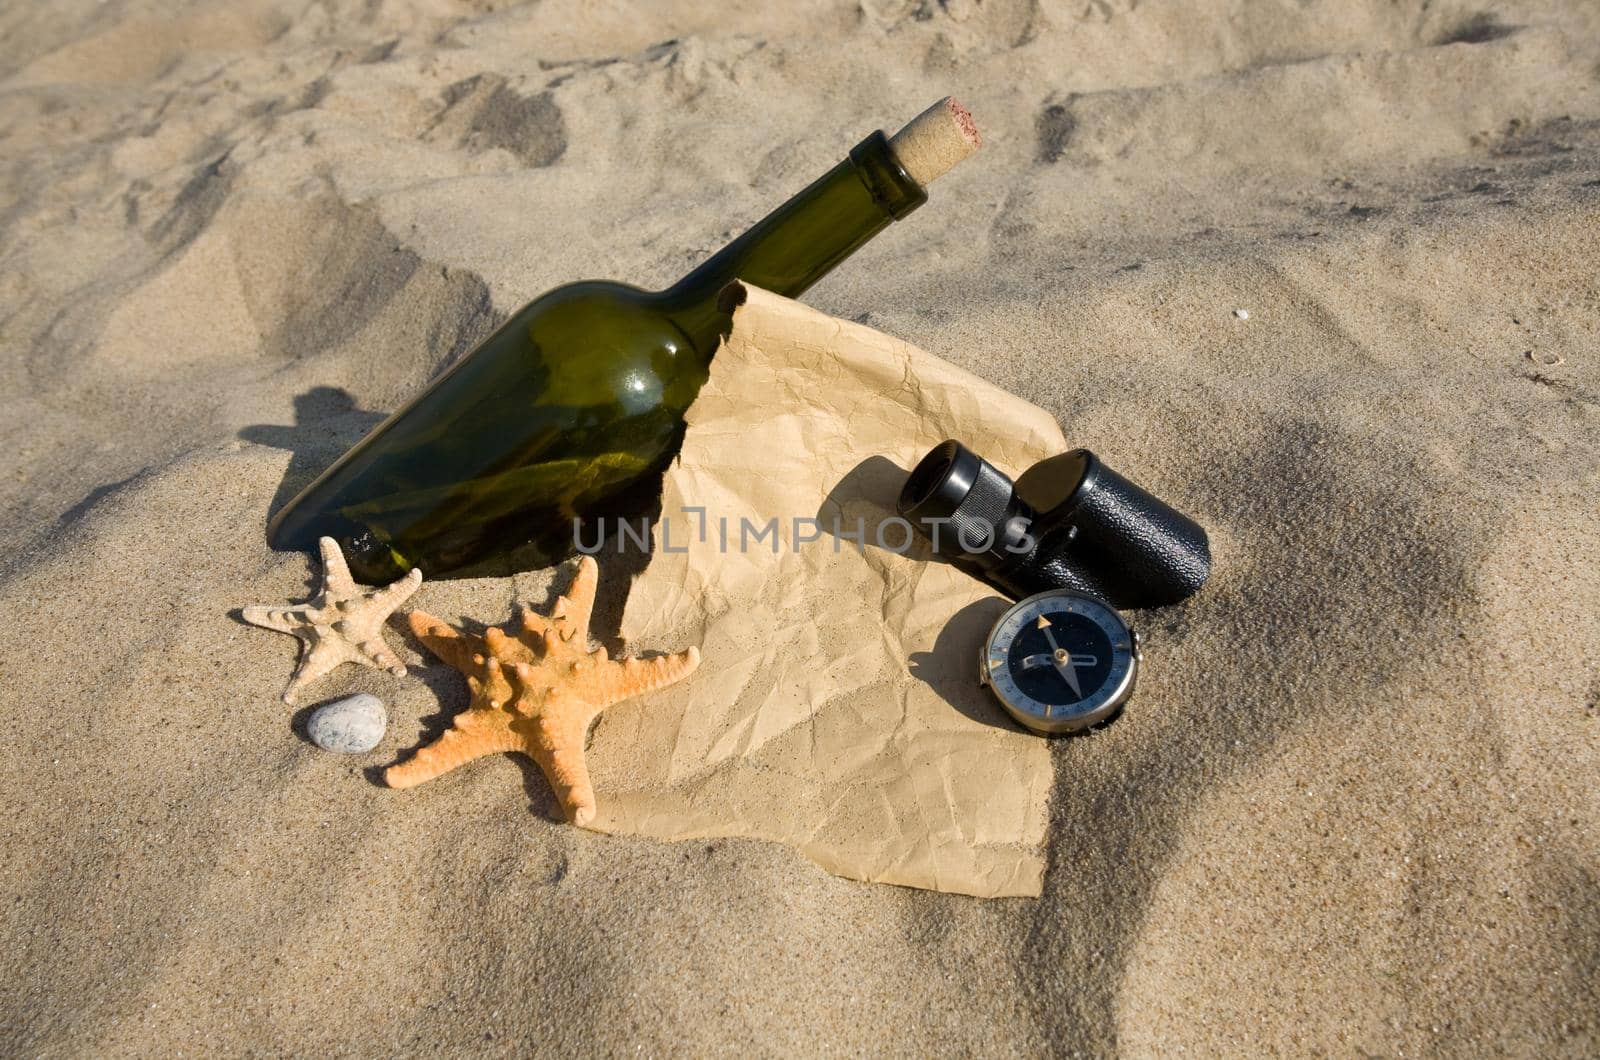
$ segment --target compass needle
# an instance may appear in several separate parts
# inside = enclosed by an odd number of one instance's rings
[[[1060,647],[1053,634],[1052,625],[1045,615],[1040,615],[1036,623],[1036,628],[1042,631],[1052,650],[1051,663],[1070,689],[1076,699],[1083,699],[1083,692],[1075,667],[1082,665],[1095,665],[1094,656],[1075,656]],[[1080,662],[1079,659],[1088,659],[1087,663]]]
[[[1068,685],[1076,699],[1083,699],[1083,692],[1075,668],[1069,663],[1064,663],[1058,659],[1055,667],[1057,672]]]

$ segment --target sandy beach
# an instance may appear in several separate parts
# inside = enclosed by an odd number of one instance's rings
[[[1580,0],[1480,4],[1463,0],[866,0],[779,4],[682,0],[245,0],[0,3],[0,694],[11,733],[0,748],[0,1052],[24,1056],[253,1054],[1596,1055],[1600,1036],[1600,6]],[[986,899],[839,878],[784,842],[601,835],[568,825],[536,767],[502,754],[411,793],[383,787],[379,774],[468,702],[460,677],[391,630],[410,676],[345,666],[294,707],[280,702],[297,644],[239,621],[241,606],[304,600],[318,580],[311,557],[267,548],[268,514],[521,305],[557,284],[592,276],[663,288],[835,163],[868,131],[894,128],[946,93],[961,97],[982,126],[986,146],[804,298],[816,310],[896,336],[1046,410],[1062,431],[1206,526],[1216,563],[1208,586],[1184,604],[1130,615],[1145,637],[1145,669],[1125,717],[1089,737],[1049,740],[1042,895]],[[415,604],[492,623],[549,598],[565,574],[536,571],[425,583]],[[355,691],[388,703],[388,734],[370,755],[330,755],[305,738],[311,708]],[[601,720],[592,751],[599,774],[621,757]],[[615,586],[595,629],[615,635],[624,587]]]

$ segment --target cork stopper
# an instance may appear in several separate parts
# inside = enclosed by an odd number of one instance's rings
[[[953,97],[946,97],[927,109],[890,138],[890,146],[902,166],[911,177],[925,187],[981,147],[981,138],[971,114]]]

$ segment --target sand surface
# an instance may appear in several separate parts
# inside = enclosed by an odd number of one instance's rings
[[[420,0],[217,3],[63,0],[0,6],[0,688],[10,735],[0,752],[0,1046],[6,1053],[704,1051],[723,1049],[1010,1053],[1038,1051],[1595,1054],[1600,1041],[1600,7],[1589,3],[894,0],[801,4],[554,0],[523,6]],[[907,338],[1056,413],[1065,432],[1211,528],[1217,573],[1191,603],[1142,617],[1148,668],[1127,716],[1093,738],[1050,744],[1055,778],[1043,898],[989,902],[837,880],[786,847],[750,841],[670,843],[590,835],[560,823],[541,777],[512,758],[484,761],[440,798],[401,798],[369,777],[465,697],[447,670],[419,666],[422,681],[347,670],[322,695],[369,689],[390,702],[390,735],[369,759],[319,753],[278,699],[295,644],[236,622],[236,607],[303,597],[310,565],[263,546],[266,513],[508,312],[555,283],[594,275],[663,285],[830,165],[858,139],[953,91],[974,110],[989,145],[934,188],[931,202],[813,290],[811,305]],[[489,617],[545,595],[550,573],[425,585],[420,606]]]

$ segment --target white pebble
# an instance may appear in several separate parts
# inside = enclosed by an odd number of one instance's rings
[[[358,754],[372,750],[383,739],[387,724],[387,713],[384,703],[374,695],[362,693],[331,702],[315,710],[307,722],[307,734],[318,747],[339,753]]]
[[[1233,310],[1233,315],[1238,319],[1243,320],[1247,320],[1250,318],[1250,314],[1247,309],[1240,308]]]

